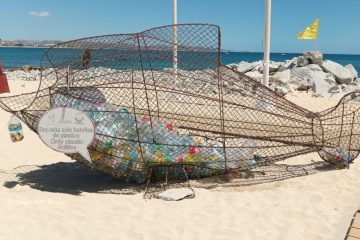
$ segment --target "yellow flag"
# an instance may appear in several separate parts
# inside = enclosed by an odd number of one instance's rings
[[[316,19],[315,21],[302,32],[298,33],[297,38],[300,39],[308,40],[309,39],[317,39],[318,35],[319,19]]]

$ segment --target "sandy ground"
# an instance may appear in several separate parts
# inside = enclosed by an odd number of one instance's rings
[[[360,206],[360,162],[355,160],[350,169],[336,170],[322,162],[316,153],[295,157],[268,168],[255,170],[247,173],[238,179],[226,176],[193,182],[195,186],[196,198],[177,202],[167,202],[155,199],[143,200],[143,186],[128,191],[125,185],[115,181],[107,176],[91,171],[72,161],[67,157],[46,147],[35,133],[24,127],[25,138],[22,142],[12,143],[9,137],[6,124],[10,115],[0,110],[0,145],[1,149],[0,166],[0,239],[187,239],[343,239],[353,214]],[[312,98],[306,93],[287,97],[292,101],[315,111],[323,110],[336,104],[340,97],[336,96],[329,98]]]

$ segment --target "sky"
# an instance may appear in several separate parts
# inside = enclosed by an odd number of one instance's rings
[[[0,38],[7,40],[25,39],[30,40],[70,40],[83,37],[106,34],[138,32],[152,27],[172,24],[172,0],[0,0],[0,23]],[[300,40],[296,38],[297,33],[302,31],[316,19],[320,19],[319,35],[317,49],[327,53],[360,54],[360,0],[272,0],[271,52],[286,53],[298,53],[316,48],[313,40]],[[222,35],[222,48],[228,50],[262,52],[263,48],[265,0],[178,0],[178,23],[212,23],[220,26]]]

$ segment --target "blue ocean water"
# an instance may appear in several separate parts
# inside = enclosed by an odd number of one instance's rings
[[[8,48],[0,48],[0,60],[2,61],[4,68],[10,68],[17,67],[25,65],[40,66],[41,64],[41,60],[47,48],[31,48],[11,47]],[[262,53],[235,52],[223,52],[221,55],[222,61],[224,64],[237,63],[241,61],[251,62],[260,60],[264,57]],[[328,59],[339,63],[343,65],[352,64],[360,73],[360,55],[336,54],[324,54],[324,59]],[[298,56],[303,55],[300,53],[272,53],[270,57],[271,61],[283,61],[291,59]]]
[[[0,60],[3,64],[4,69],[5,68],[10,68],[17,67],[25,65],[40,66],[41,60],[42,57],[46,49],[44,48],[30,48],[10,47],[6,47],[4,48],[0,48]]]

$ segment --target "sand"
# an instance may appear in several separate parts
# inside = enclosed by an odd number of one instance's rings
[[[345,235],[353,214],[360,206],[360,161],[355,160],[349,169],[338,170],[328,166],[314,153],[292,158],[268,168],[258,169],[242,174],[242,178],[237,179],[232,176],[225,176],[192,182],[195,187],[196,198],[175,202],[167,202],[155,199],[143,200],[143,187],[132,188],[129,192],[125,186],[100,173],[94,172],[74,162],[63,154],[54,151],[45,146],[37,135],[24,126],[25,139],[21,142],[11,143],[6,124],[10,115],[0,110],[0,144],[2,153],[0,159],[0,239],[187,239],[343,239]],[[310,94],[288,95],[289,100],[315,111],[323,110],[336,104],[341,96],[334,96],[330,98],[312,98]],[[16,177],[16,173],[22,173],[21,177]]]

